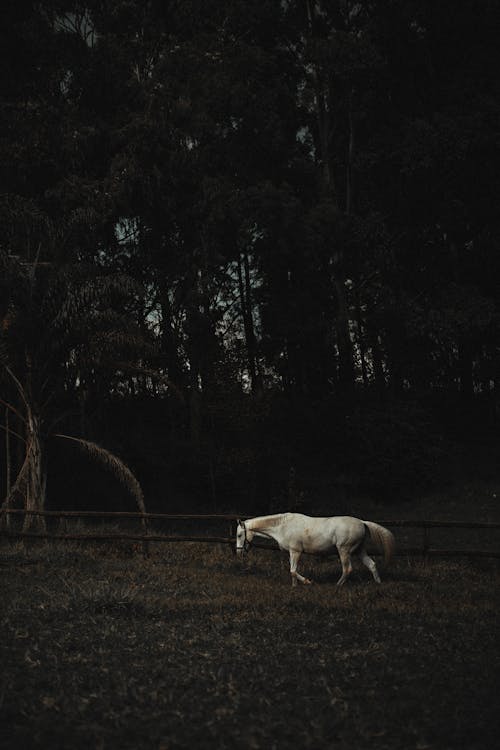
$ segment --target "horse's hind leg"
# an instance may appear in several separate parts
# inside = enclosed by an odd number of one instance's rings
[[[337,582],[337,586],[343,585],[348,577],[352,571],[352,565],[350,555],[350,547],[342,546],[338,548],[338,550],[340,559],[342,567],[342,574]]]
[[[361,561],[370,571],[374,579],[378,583],[382,583],[375,563],[373,559],[366,553],[366,549],[362,546],[358,553]]]
[[[297,580],[305,584],[311,584],[312,581],[299,574],[297,570],[298,562],[301,556],[301,552],[296,550],[290,550],[290,571],[292,578],[292,586],[296,586]]]

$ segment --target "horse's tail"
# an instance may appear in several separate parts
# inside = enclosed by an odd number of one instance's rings
[[[383,551],[384,555],[384,561],[386,566],[388,565],[394,553],[395,547],[395,538],[391,531],[377,523],[368,521],[363,522],[368,529],[372,540],[377,547]]]

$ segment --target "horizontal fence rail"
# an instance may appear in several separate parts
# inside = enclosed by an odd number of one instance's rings
[[[175,514],[153,513],[130,512],[124,511],[97,511],[87,510],[83,511],[35,510],[13,509],[0,509],[0,516],[4,514],[13,515],[26,515],[52,517],[93,517],[106,519],[121,518],[136,518],[140,520],[204,520],[214,520],[219,519],[224,520],[235,520],[249,518],[251,515],[219,514]]]
[[[146,513],[122,511],[74,511],[7,509],[0,509],[0,536],[9,539],[20,539],[105,542],[120,541],[140,543],[159,542],[194,542],[228,544],[235,544],[234,526],[237,520],[253,517],[249,514],[180,514]],[[476,522],[433,520],[392,519],[378,521],[381,525],[391,528],[409,528],[420,529],[424,532],[422,547],[401,546],[396,548],[396,554],[400,556],[409,556],[416,555],[449,557],[460,556],[500,558],[500,551],[487,549],[442,549],[430,547],[430,529],[459,529],[500,531],[500,523],[492,522]],[[142,529],[147,533],[72,533],[17,531],[5,527],[8,516],[31,516],[46,519],[98,519],[110,521],[121,519],[135,519],[141,522]],[[147,532],[147,521],[184,521],[194,521],[230,522],[229,536],[209,535],[156,534]],[[256,543],[255,546],[265,549],[278,549],[274,543]]]
[[[236,521],[240,519],[244,520],[254,517],[250,514],[181,514],[147,513],[123,511],[108,511],[80,510],[74,511],[52,510],[30,510],[7,508],[9,509],[0,509],[0,515],[26,515],[50,517],[93,517],[106,519],[119,518],[132,518],[150,520],[227,520]],[[500,522],[481,522],[438,520],[406,519],[398,520],[393,519],[389,520],[377,520],[378,524],[397,527],[431,528],[435,527],[500,529]]]

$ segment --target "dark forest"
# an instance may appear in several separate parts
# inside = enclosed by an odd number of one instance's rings
[[[363,495],[388,502],[412,501],[432,488],[495,472],[500,402],[500,92],[499,61],[500,7],[492,0],[262,0],[258,3],[241,0],[86,0],[4,0],[0,27],[2,68],[0,163],[0,478],[5,507],[119,510],[145,506],[148,511],[335,512],[341,499]]]

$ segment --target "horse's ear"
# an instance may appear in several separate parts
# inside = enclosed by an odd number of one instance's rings
[[[237,519],[237,526],[240,526],[242,523],[241,519]]]

